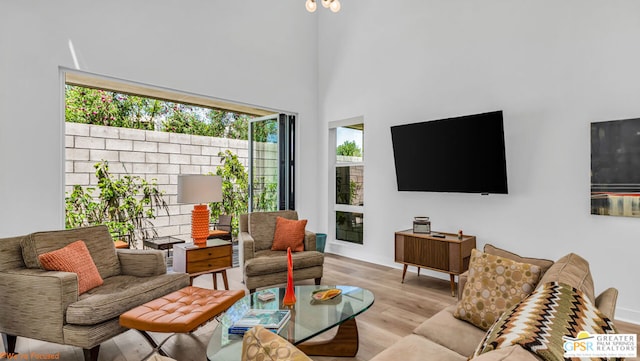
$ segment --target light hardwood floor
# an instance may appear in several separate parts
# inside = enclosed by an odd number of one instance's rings
[[[314,357],[314,361],[329,361],[368,360],[381,351],[412,331],[416,326],[442,309],[456,302],[456,298],[450,296],[449,280],[442,280],[422,275],[418,277],[415,273],[408,274],[403,285],[400,281],[402,276],[401,270],[359,261],[333,255],[327,255],[322,283],[329,285],[339,284],[356,285],[370,290],[377,296],[374,305],[357,318],[360,340],[359,352],[355,358]],[[134,331],[128,331],[102,344],[99,361],[140,361],[152,350],[143,337]],[[194,337],[186,335],[174,335],[162,348],[179,361],[204,361],[206,346],[215,325],[215,320],[195,332]],[[51,354],[60,352],[60,360],[75,361],[83,361],[82,353],[79,348],[48,343],[18,337],[16,351],[23,353]],[[239,268],[234,268],[228,272],[230,289],[244,289]],[[640,325],[636,325],[617,321],[619,332],[640,334]],[[211,289],[213,285],[211,276],[201,276],[195,279],[194,285]],[[157,340],[163,340],[166,334],[155,334]],[[313,284],[312,279],[298,284]]]

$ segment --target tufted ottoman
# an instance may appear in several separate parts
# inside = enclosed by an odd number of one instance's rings
[[[167,356],[161,349],[162,345],[168,338],[162,341],[159,346],[147,332],[178,333],[190,333],[226,310],[238,300],[244,297],[244,290],[213,290],[190,286],[166,295],[125,312],[119,318],[120,325],[127,328],[138,330],[151,344],[157,352],[164,356]]]

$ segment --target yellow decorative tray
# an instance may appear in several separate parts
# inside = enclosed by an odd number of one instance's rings
[[[340,296],[342,291],[336,288],[332,288],[328,289],[320,289],[312,291],[312,297],[311,304],[322,303],[326,303],[327,301],[336,300],[339,302],[338,296]]]

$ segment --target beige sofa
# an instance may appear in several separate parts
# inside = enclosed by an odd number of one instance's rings
[[[167,274],[164,255],[161,251],[117,249],[105,225],[71,230],[40,232],[22,236],[0,239],[0,327],[6,352],[13,353],[17,336],[84,348],[85,360],[98,360],[99,344],[127,330],[119,325],[119,315],[132,308],[189,285],[188,274],[177,273]],[[78,281],[76,273],[47,271],[40,267],[38,255],[61,248],[78,240],[84,241],[104,283],[78,296]]]
[[[449,361],[463,361],[468,359],[474,352],[484,337],[486,332],[470,323],[455,318],[456,304],[446,308],[421,324],[412,333],[374,357],[371,361],[393,361],[398,360],[409,361],[428,360]],[[544,273],[538,284],[540,285],[546,282],[561,282],[583,291],[587,294],[593,295],[594,290],[593,283],[588,264],[585,260],[574,254],[570,254],[562,258],[555,263],[547,260],[528,258],[524,258],[509,252],[487,245],[484,250],[485,253],[493,254],[520,262],[530,263],[538,265]],[[478,361],[499,360],[512,360],[535,361],[539,358],[518,345],[487,352],[473,359]],[[606,316],[613,320],[618,290],[610,287],[594,299],[596,307]],[[458,292],[459,298],[466,283],[466,274],[460,276]]]

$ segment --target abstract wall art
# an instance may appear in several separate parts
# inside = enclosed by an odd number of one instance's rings
[[[640,118],[632,119],[598,122],[591,123],[591,214],[600,215],[635,217],[640,217]]]

